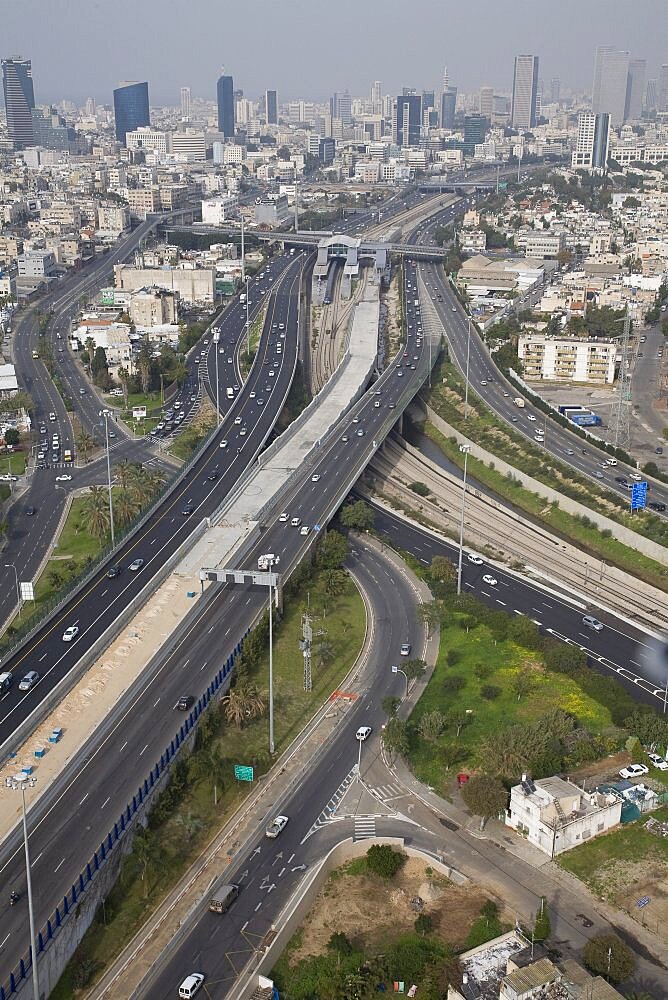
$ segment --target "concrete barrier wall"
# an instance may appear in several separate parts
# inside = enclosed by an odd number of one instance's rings
[[[563,510],[574,516],[586,517],[601,530],[609,530],[618,541],[664,565],[668,565],[668,549],[625,526],[546,485],[517,469],[472,441],[451,426],[429,407],[426,407],[428,419],[445,437],[454,437],[459,444],[467,444],[470,448],[470,455],[504,475],[511,476],[532,492],[559,506]]]

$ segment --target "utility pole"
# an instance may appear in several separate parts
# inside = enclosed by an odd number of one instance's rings
[[[304,657],[304,676],[303,687],[305,691],[312,691],[312,644],[314,636],[323,636],[327,634],[326,629],[318,629],[315,633],[312,627],[313,619],[307,611],[302,616],[302,638],[299,645]]]
[[[464,460],[461,510],[459,544],[457,579],[457,595],[461,594],[462,576],[463,546],[465,511],[466,483],[467,475],[467,462],[470,445],[459,445],[460,452],[464,453]]]
[[[108,480],[108,491],[110,522],[110,526],[112,549],[115,545],[115,533],[113,507],[111,471],[110,464],[109,438],[108,431],[108,419],[111,413],[107,408],[99,412],[99,415],[104,417],[105,435],[106,453]]]
[[[241,279],[243,285],[245,282],[245,240],[244,217],[242,211],[241,216]]]
[[[630,439],[630,407],[632,395],[631,388],[631,380],[629,368],[631,319],[627,308],[623,321],[623,329],[621,351],[621,361],[618,380],[617,396],[612,421],[614,447],[628,450]]]
[[[299,231],[299,222],[298,199],[298,190],[297,171],[295,166],[294,183],[294,225],[295,235],[297,235]]]

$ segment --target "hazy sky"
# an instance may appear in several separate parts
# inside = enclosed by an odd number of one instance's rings
[[[447,64],[452,83],[469,92],[487,83],[505,91],[511,88],[513,56],[521,52],[540,56],[540,77],[547,83],[554,76],[576,89],[591,89],[595,45],[609,43],[648,60],[648,77],[656,76],[658,65],[668,61],[668,0],[411,0],[201,0],[0,0],[0,56],[19,54],[32,60],[36,102],[43,103],[64,98],[80,101],[89,96],[110,104],[112,88],[122,79],[149,80],[151,104],[178,104],[180,86],[191,86],[193,95],[214,98],[216,79],[223,65],[249,97],[257,97],[265,88],[278,89],[280,100],[302,96],[319,100],[347,87],[356,95],[367,95],[372,79],[382,80],[384,93],[397,93],[404,86],[428,89],[439,86],[443,65]]]

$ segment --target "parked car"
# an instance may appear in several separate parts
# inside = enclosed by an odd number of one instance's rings
[[[654,767],[662,771],[668,771],[668,761],[657,754],[652,752],[647,751],[647,755],[651,762]]]
[[[640,764],[631,764],[626,767],[621,769],[619,772],[620,777],[627,780],[633,778],[640,777],[649,773],[649,769],[646,765]]]

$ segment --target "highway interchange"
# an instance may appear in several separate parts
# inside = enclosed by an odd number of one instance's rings
[[[264,596],[247,586],[233,590],[224,587],[191,634],[134,689],[95,740],[95,746],[70,767],[56,796],[42,799],[31,810],[33,856],[39,871],[38,927],[78,872],[143,775],[142,762],[150,766],[176,728],[174,705],[180,694],[200,692],[264,604]],[[302,259],[288,260],[284,279],[276,280],[256,366],[216,439],[193,468],[189,477],[135,539],[114,558],[115,563],[148,553],[145,566],[139,574],[124,573],[116,580],[108,580],[103,569],[76,600],[81,602],[49,624],[13,668],[16,674],[39,662],[38,653],[53,662],[49,684],[71,668],[76,657],[76,643],[63,655],[61,632],[75,614],[85,623],[79,641],[89,645],[145,581],[153,561],[159,562],[185,538],[194,523],[215,509],[267,432],[270,410],[258,406],[259,390],[266,394],[287,391],[285,381],[297,345],[296,296]],[[373,449],[370,438],[387,415],[386,407],[400,399],[405,384],[397,374],[403,359],[399,358],[351,412],[346,433],[332,441],[284,507],[311,526],[326,519],[339,492],[338,471],[342,464],[361,466]],[[581,612],[552,597],[537,597],[537,589],[495,570],[500,590],[488,594],[480,584],[481,570],[466,565],[465,584],[498,605],[506,596],[505,606],[526,614],[544,606],[542,623],[575,642],[581,625]],[[293,817],[280,845],[284,853],[297,845],[304,824],[314,822],[322,796],[334,791],[349,772],[358,750],[353,738],[356,714],[326,754],[332,773],[325,790],[319,786],[317,796],[308,782],[295,791],[296,801],[284,807]],[[282,565],[289,566],[298,560],[308,541],[277,519],[278,510],[261,547],[281,554]],[[33,703],[41,685],[23,701],[0,702],[0,741],[4,740]],[[22,954],[26,943],[18,928],[25,927],[25,913],[7,914],[9,933],[2,947],[3,965]],[[12,838],[0,855],[3,884],[24,886],[17,838]],[[403,546],[427,558],[438,546],[419,531],[410,539],[410,530],[394,526]],[[244,892],[234,910],[237,934],[244,911],[241,900],[266,897],[260,876],[269,862],[269,854],[260,852],[256,866],[257,884],[252,893]],[[377,729],[379,704],[377,684],[388,694],[387,674],[380,673],[359,711],[369,712]],[[388,621],[397,621],[389,640],[393,646],[415,635],[414,620],[393,612]],[[246,312],[231,310],[229,330],[220,330],[231,352],[238,343]],[[279,369],[274,347],[279,335],[273,323],[283,322],[287,334]],[[232,419],[238,414],[260,418],[243,437]],[[620,647],[607,628],[594,639],[603,643],[600,655]],[[84,830],[71,819],[84,804],[92,829]],[[276,389],[270,391],[264,357],[268,356],[277,375]],[[187,969],[182,966],[175,981],[170,967],[164,972],[170,993]],[[264,908],[260,921],[284,899],[277,887],[273,906]],[[229,979],[231,969],[219,967],[210,974]],[[187,519],[180,513],[183,505],[193,504],[195,511]],[[636,650],[636,637],[628,635],[629,651]],[[409,338],[406,351],[422,352]],[[150,740],[147,744],[146,718],[150,718]],[[407,265],[407,274],[415,280],[414,266]],[[375,407],[377,391],[381,393],[381,408]],[[220,439],[228,440],[227,449],[219,449]],[[312,473],[321,476],[318,482],[308,481]],[[211,648],[216,650],[215,663],[209,657]],[[119,754],[126,766],[118,767]]]

